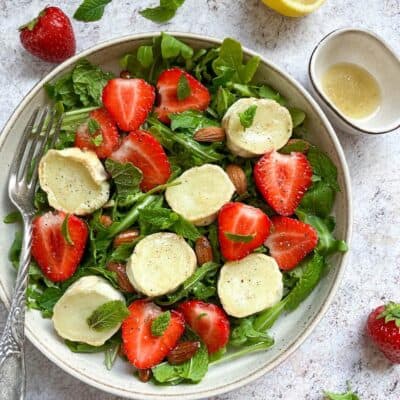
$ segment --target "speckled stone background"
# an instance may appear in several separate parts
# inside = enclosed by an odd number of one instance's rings
[[[370,309],[389,299],[400,301],[400,140],[399,131],[379,137],[350,137],[339,133],[339,138],[344,148],[352,177],[354,210],[354,234],[351,246],[351,255],[341,287],[330,309],[321,323],[299,350],[272,373],[241,389],[212,400],[250,400],[283,399],[287,400],[322,399],[322,390],[343,391],[348,379],[364,400],[398,400],[400,396],[400,368],[391,366],[367,341],[363,332],[364,322]],[[156,4],[157,0],[113,0],[101,21],[87,24],[73,21],[79,51],[105,40],[132,33],[160,30],[175,30],[206,34],[220,38],[231,36],[270,59],[307,86],[306,70],[310,53],[317,42],[328,32],[341,27],[361,27],[370,29],[381,35],[400,55],[400,0],[329,0],[315,13],[304,19],[287,19],[267,9],[259,0],[187,0],[173,20],[161,26],[154,24],[138,15],[138,10]],[[47,4],[58,5],[71,16],[81,1],[0,0],[0,128],[25,94],[52,66],[33,58],[23,50],[19,43],[17,28],[35,15]],[[88,386],[71,377],[50,362],[28,342],[27,347],[27,400],[62,400],[77,399],[116,400],[116,398]],[[7,316],[4,307],[0,304],[0,327]]]

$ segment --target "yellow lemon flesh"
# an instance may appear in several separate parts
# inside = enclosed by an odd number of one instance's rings
[[[325,0],[262,0],[265,4],[279,13],[286,16],[293,17],[299,17],[307,15],[311,13],[321,6]]]

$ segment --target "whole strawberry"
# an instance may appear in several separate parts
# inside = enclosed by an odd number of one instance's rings
[[[367,323],[367,333],[375,344],[392,363],[400,363],[400,305],[390,301],[387,305],[381,306],[374,310],[369,316]]]
[[[72,26],[68,17],[64,14],[62,10],[56,7],[47,7],[33,20],[19,28],[20,32],[20,39],[23,46],[30,53],[46,61],[56,63],[63,61],[75,54],[76,46],[75,38]]]

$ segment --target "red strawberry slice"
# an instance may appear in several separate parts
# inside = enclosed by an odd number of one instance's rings
[[[186,322],[196,334],[200,337],[207,347],[209,353],[213,353],[226,346],[229,339],[230,329],[229,319],[223,309],[216,305],[198,300],[189,300],[182,303],[178,306],[178,310],[182,312]]]
[[[127,131],[136,130],[143,124],[152,108],[155,100],[155,92],[154,87],[149,84],[142,79],[130,79],[116,78],[110,80],[104,88],[102,95],[102,100],[105,107],[112,117],[116,122],[121,130]]]
[[[296,219],[280,216],[271,217],[273,226],[272,227],[271,232],[264,244],[269,248],[271,256],[275,259],[282,270],[290,270],[297,266],[298,263],[317,246],[318,240],[318,236],[316,230],[311,226]]]
[[[153,320],[161,314],[162,310],[155,304],[146,300],[136,300],[129,306],[130,316],[126,318],[122,324],[122,332],[123,350],[128,359],[136,368],[141,369],[151,368],[161,362],[176,345],[183,333],[185,328],[183,316],[177,311],[171,310],[171,318],[168,326],[162,336],[153,336],[151,329]]]
[[[141,190],[147,191],[159,185],[167,182],[171,174],[171,167],[165,151],[159,142],[149,133],[145,131],[132,131],[123,140],[121,146],[113,153],[110,158],[116,161],[124,163],[129,161],[143,172],[143,179],[141,183]]]
[[[189,110],[196,110],[201,111],[207,109],[211,99],[208,89],[192,76],[186,72],[178,68],[173,68],[163,71],[160,75],[157,82],[157,86],[159,97],[159,105],[155,108],[155,112],[157,115],[159,120],[165,123],[169,123],[170,121],[168,115],[172,113],[177,113]],[[190,90],[189,94],[187,97],[180,100],[178,97],[178,85],[182,74],[186,77]]]
[[[259,209],[239,202],[231,202],[223,206],[219,213],[218,220],[218,234],[222,255],[228,260],[238,260],[248,255],[253,250],[262,245],[266,239],[270,231],[271,222],[266,214]]]
[[[119,135],[117,127],[115,123],[105,108],[101,108],[93,111],[89,115],[90,119],[95,120],[99,126],[99,129],[93,132],[90,132],[90,122],[82,124],[78,127],[75,138],[75,146],[80,148],[94,151],[100,159],[103,159],[109,157],[113,151],[117,149],[119,145]],[[98,145],[95,143],[99,141]]]
[[[71,277],[76,270],[84,252],[88,234],[88,228],[84,221],[73,215],[68,215],[67,228],[70,239],[70,244],[63,234],[62,229],[63,223],[67,215],[63,212],[48,212],[35,218],[33,222],[33,236],[31,253],[45,276],[53,282],[61,282]]]
[[[305,192],[312,185],[312,168],[304,154],[297,152],[293,152],[287,155],[272,151],[261,157],[254,167],[254,177],[257,188],[270,206],[279,214],[284,216],[288,216],[292,215],[299,204]]]

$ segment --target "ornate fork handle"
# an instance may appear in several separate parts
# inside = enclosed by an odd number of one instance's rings
[[[24,351],[25,298],[29,266],[31,257],[30,252],[32,237],[32,215],[24,215],[24,231],[20,261],[13,298],[8,316],[0,342],[0,398],[3,400],[20,400],[24,399],[25,393],[25,374]]]

